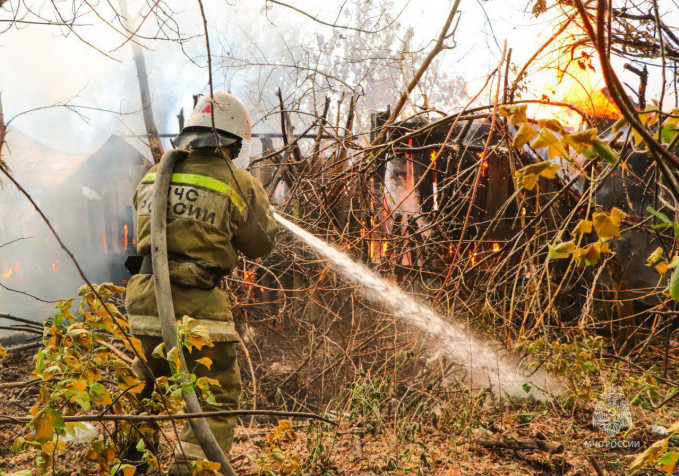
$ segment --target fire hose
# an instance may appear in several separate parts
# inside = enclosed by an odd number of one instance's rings
[[[181,347],[177,345],[177,327],[171,288],[168,259],[166,226],[167,222],[167,207],[162,205],[167,203],[170,191],[171,177],[177,160],[186,155],[186,151],[176,150],[171,150],[164,153],[159,163],[156,175],[153,192],[153,206],[151,212],[151,253],[156,301],[163,339],[167,352],[177,347],[179,359],[184,368],[188,368]],[[189,419],[190,426],[208,460],[221,464],[221,473],[229,476],[237,476],[219,445],[205,418]],[[182,393],[189,413],[202,413],[201,405],[194,389],[190,387],[191,391]],[[179,384],[183,385],[188,383],[188,379],[184,378]]]

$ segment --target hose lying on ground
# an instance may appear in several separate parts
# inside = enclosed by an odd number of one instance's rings
[[[177,160],[186,155],[186,151],[170,150],[162,155],[156,175],[153,192],[153,204],[151,212],[151,252],[156,301],[166,353],[177,346],[177,330],[176,319],[171,291],[167,250],[166,226],[167,222],[167,207],[171,178]],[[208,459],[221,465],[221,472],[228,476],[237,476],[220,447],[205,418],[200,418],[188,421],[200,446]],[[188,413],[201,413],[202,409],[195,391],[183,393]],[[180,346],[177,353],[184,368],[188,368]],[[182,380],[181,384],[187,383]]]

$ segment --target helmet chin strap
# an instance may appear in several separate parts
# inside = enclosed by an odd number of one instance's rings
[[[231,155],[230,159],[233,161],[238,157],[242,149],[243,142],[242,140],[238,140],[238,141],[230,146],[231,150],[230,156]]]

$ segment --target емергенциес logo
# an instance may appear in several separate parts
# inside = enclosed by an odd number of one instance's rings
[[[632,426],[632,417],[630,407],[622,391],[618,387],[612,386],[605,390],[595,408],[592,421],[593,425],[602,430],[611,437]]]
[[[618,387],[610,386],[605,390],[595,408],[592,419],[593,426],[603,431],[611,438],[631,427],[633,423],[631,410],[624,394]],[[635,440],[627,440],[605,439],[607,440],[586,441],[584,446],[591,447],[632,448],[641,448],[641,441]]]

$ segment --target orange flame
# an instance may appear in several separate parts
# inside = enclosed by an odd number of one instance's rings
[[[580,32],[576,25],[571,25],[562,35],[552,52],[546,55],[542,63],[542,70],[532,75],[531,85],[535,96],[545,100],[569,104],[579,109],[587,115],[616,119],[620,117],[619,109],[606,94],[605,83],[597,62],[589,51],[579,49],[572,55],[572,43],[579,38]],[[566,126],[577,128],[583,123],[581,115],[571,109],[556,106],[530,104],[528,108],[528,114],[538,119],[556,119]]]
[[[480,158],[478,159],[483,159],[481,165],[480,164],[481,170],[480,170],[482,178],[483,177],[485,177],[488,169],[489,165],[487,158],[485,158],[485,153],[482,151],[475,154]]]
[[[250,288],[250,284],[254,282],[255,272],[252,270],[245,270],[244,273],[243,278],[246,283],[245,286]]]
[[[103,233],[102,234],[102,243],[103,241],[104,252],[107,253],[107,245],[106,236],[105,232]]]
[[[61,268],[61,262],[60,260],[56,260],[51,266],[53,272],[55,273],[59,273]]]
[[[492,247],[493,251],[494,252],[498,252],[500,249],[500,243],[493,243]]]
[[[124,249],[127,250],[128,248],[128,226],[126,223],[124,226]]]
[[[2,275],[3,278],[9,278],[13,274],[13,270],[12,268],[8,268]]]

